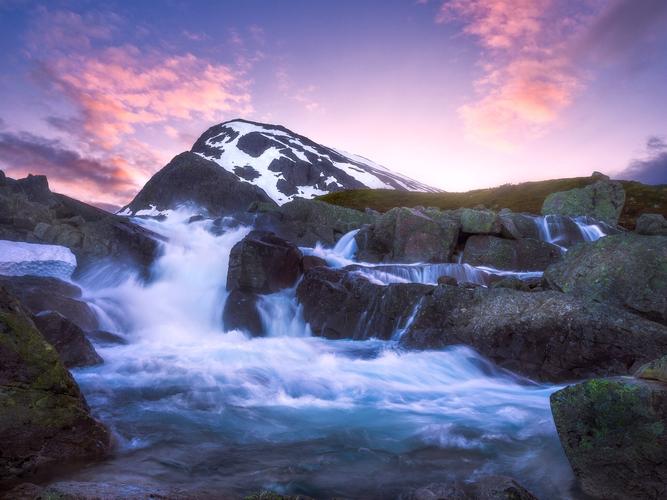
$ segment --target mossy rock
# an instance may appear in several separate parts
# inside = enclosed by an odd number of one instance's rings
[[[550,194],[545,198],[541,211],[543,215],[560,215],[573,217],[582,216],[587,216],[614,226],[618,224],[625,201],[625,192],[620,182],[601,180],[587,186]]]
[[[650,382],[629,378],[613,379],[595,379],[568,387],[551,395],[551,406],[554,419],[563,447],[583,490],[594,498],[615,499],[653,499],[664,498],[667,493],[667,385],[655,382]]]
[[[501,225],[500,220],[495,212],[489,210],[485,210],[464,208],[460,210],[461,231],[465,233],[476,234],[500,234],[501,230]]]

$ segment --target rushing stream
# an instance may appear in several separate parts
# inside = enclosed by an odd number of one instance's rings
[[[536,384],[498,369],[470,349],[458,346],[439,351],[407,352],[390,341],[332,341],[311,337],[294,299],[293,289],[264,298],[260,306],[270,337],[251,339],[238,332],[220,331],[229,251],[250,229],[238,228],[216,237],[207,230],[207,221],[187,224],[188,214],[174,212],[164,222],[142,222],[170,239],[155,267],[153,281],[146,286],[131,277],[111,279],[103,268],[83,279],[81,283],[102,320],[103,328],[126,338],[127,345],[96,346],[106,363],[74,372],[95,414],[111,427],[119,443],[114,458],[71,474],[70,480],[126,482],[208,489],[240,496],[257,489],[331,497],[392,498],[405,488],[453,479],[465,480],[488,474],[508,474],[543,498],[568,498],[573,479],[556,434],[547,398],[558,387]],[[337,250],[341,259],[350,259],[349,238]]]

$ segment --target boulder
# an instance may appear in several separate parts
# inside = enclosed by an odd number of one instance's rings
[[[257,303],[259,299],[258,294],[235,289],[229,295],[226,300],[223,312],[223,324],[226,331],[235,330],[240,330],[248,333],[253,336],[262,336],[264,332],[261,316],[257,308]]]
[[[645,235],[660,235],[667,236],[667,219],[661,214],[641,214],[637,220],[635,230],[638,234]]]
[[[661,499],[667,497],[667,384],[629,378],[612,379],[594,379],[564,388],[551,395],[551,408],[561,443],[584,492],[594,498],[609,499]]]
[[[636,372],[635,376],[640,379],[655,380],[665,383],[667,383],[667,354],[658,359],[644,365]]]
[[[377,219],[375,223],[361,229],[355,237],[358,249],[357,260],[371,262],[446,262],[450,261],[458,239],[459,231],[459,222],[448,214],[434,209],[419,210],[414,208],[397,207],[387,212]]]
[[[274,207],[263,204],[254,204],[251,208],[256,215],[254,223],[256,228],[271,231],[281,237],[301,246],[314,247],[318,242],[326,246],[331,247],[346,233],[371,223],[375,220],[375,216],[360,211],[326,203],[318,200],[311,200],[297,199],[278,207]]]
[[[56,351],[42,336],[18,301],[9,294],[4,288],[0,287],[0,444],[0,483],[26,473],[77,460],[88,460],[101,457],[107,453],[110,445],[110,436],[106,429],[90,415],[89,409],[76,383],[60,360]]]
[[[60,245],[70,248],[76,256],[80,272],[101,259],[112,259],[117,262],[125,262],[138,267],[146,277],[152,263],[159,253],[159,236],[133,223],[125,217],[116,216],[105,211],[70,198],[50,191],[46,177],[42,176],[29,176],[18,180],[7,178],[0,188],[0,239]]]
[[[501,238],[494,236],[473,235],[467,239],[464,249],[462,261],[473,266],[485,266],[503,270],[524,271],[542,271],[561,258],[561,249],[555,245],[539,240],[527,238],[514,240]]]
[[[159,211],[174,209],[181,205],[191,205],[202,209],[211,217],[217,217],[231,213],[244,211],[254,202],[276,205],[271,199],[259,186],[241,180],[234,174],[221,167],[216,163],[192,152],[184,152],[176,156],[150,179],[132,201],[123,209],[134,215],[140,210],[153,209]]]
[[[501,221],[495,212],[488,210],[482,210],[476,209],[464,208],[459,211],[460,215],[461,231],[465,233],[474,234],[500,234],[501,230]]]
[[[613,226],[617,226],[625,201],[625,192],[621,183],[616,181],[599,180],[582,188],[576,188],[571,190],[553,193],[549,194],[545,199],[542,206],[542,215],[554,214],[573,217],[582,216],[588,216]]]
[[[83,331],[75,324],[67,319],[59,313],[51,311],[38,314],[32,318],[36,326],[45,339],[55,348],[63,364],[68,368],[91,366],[99,364],[103,362],[102,358],[97,353]]]
[[[577,245],[568,251],[560,261],[547,268],[544,275],[546,281],[551,288],[587,299],[607,303],[625,308],[632,312],[667,325],[667,236],[643,236],[633,233],[625,233],[605,237],[591,243]]]
[[[9,292],[20,300],[23,305],[31,314],[36,315],[47,312],[56,312],[66,318],[84,331],[95,330],[98,326],[98,321],[94,312],[81,298],[81,289],[75,285],[52,277],[26,276],[0,276],[0,286],[4,286]]]
[[[298,286],[296,293],[298,301],[303,307],[304,320],[309,324],[314,335],[334,339],[350,338],[355,339],[365,339],[369,338],[390,339],[398,329],[404,325],[422,295],[433,288],[432,286],[410,283],[384,286],[371,283],[358,273],[321,267],[317,267],[307,272]]]
[[[303,256],[300,250],[294,245],[270,232],[256,230],[251,232],[233,247],[230,253],[227,286],[228,291],[237,290],[248,292],[264,294],[277,292],[282,289],[292,287],[296,282],[301,272],[301,260]]]
[[[486,476],[471,483],[466,483],[455,481],[444,483],[435,483],[408,491],[399,496],[399,500],[538,500],[535,496],[513,479],[505,476]]]
[[[439,286],[421,297],[418,312],[401,338],[401,344],[409,348],[440,348],[451,345],[464,344],[472,347],[502,367],[536,379],[556,382],[593,376],[631,374],[643,364],[667,352],[667,327],[604,304],[587,302],[575,297],[554,291],[526,292],[502,288],[481,288],[469,289],[461,287]]]

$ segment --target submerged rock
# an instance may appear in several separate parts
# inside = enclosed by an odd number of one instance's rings
[[[420,488],[414,489],[400,495],[398,500],[538,500],[535,496],[513,479],[505,476],[487,476],[470,483],[455,481],[444,483],[434,483]]]
[[[588,216],[613,226],[617,226],[625,201],[625,192],[621,183],[616,181],[600,180],[582,188],[578,188],[549,194],[543,202],[542,211],[543,215],[555,214],[573,217],[582,216]]]
[[[546,281],[551,288],[589,300],[604,302],[627,309],[632,312],[667,325],[667,236],[643,236],[632,233],[625,233],[605,237],[591,243],[576,246],[568,251],[562,260],[548,267],[544,275]]]
[[[439,286],[423,296],[418,312],[400,340],[403,345],[410,348],[441,348],[449,345],[464,344],[472,347],[502,367],[533,378],[551,381],[561,381],[599,375],[630,374],[640,366],[667,351],[667,327],[607,305],[587,302],[559,292],[524,292],[501,288],[487,288],[466,289],[461,287]]]
[[[474,235],[468,238],[465,244],[462,261],[473,266],[485,266],[503,270],[526,271],[542,271],[561,258],[561,249],[555,245],[535,239],[507,239],[491,236]]]
[[[38,314],[33,317],[33,321],[46,340],[55,348],[63,364],[68,368],[91,366],[103,363],[103,360],[95,350],[83,331],[77,325],[70,321],[59,313],[51,311]]]
[[[609,499],[661,499],[667,497],[667,384],[627,378],[613,379],[596,379],[574,385],[553,393],[551,397],[551,406],[554,419],[563,447],[584,492],[594,498]]]
[[[661,214],[643,214],[637,219],[635,231],[639,234],[646,235],[660,235],[667,236],[667,219]]]
[[[378,218],[375,223],[360,230],[355,238],[358,248],[357,258],[362,261],[373,262],[450,262],[458,237],[460,224],[455,218],[435,209],[427,209],[422,211],[412,208],[399,207],[390,210]]]
[[[91,416],[87,405],[76,383],[59,359],[55,349],[44,339],[19,303],[4,288],[0,287],[0,444],[0,482],[41,468],[71,461],[97,458],[107,454],[111,440],[106,429]]]

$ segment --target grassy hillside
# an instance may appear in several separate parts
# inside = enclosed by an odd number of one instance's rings
[[[498,187],[461,192],[422,193],[387,190],[352,190],[331,193],[318,198],[329,203],[362,210],[368,208],[383,212],[397,206],[425,206],[452,209],[481,205],[496,210],[508,208],[516,212],[540,213],[542,204],[549,193],[581,187],[596,181],[596,177],[578,177],[502,185]],[[661,213],[667,217],[667,185],[652,186],[630,181],[622,181],[626,194],[626,202],[619,224],[629,229],[633,229],[637,217],[642,213]]]

